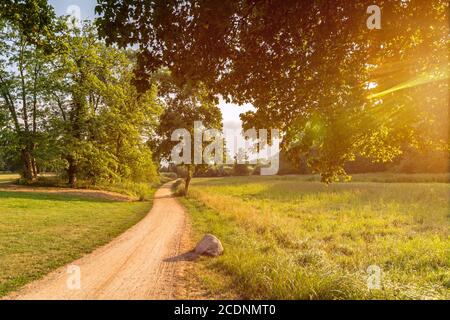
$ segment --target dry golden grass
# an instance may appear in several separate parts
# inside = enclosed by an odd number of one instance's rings
[[[17,174],[11,173],[0,173],[0,184],[9,183],[14,181],[20,178],[21,177]]]

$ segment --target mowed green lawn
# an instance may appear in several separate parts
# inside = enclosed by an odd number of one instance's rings
[[[203,258],[196,264],[196,273],[202,284],[211,294],[231,293],[241,298],[266,299],[450,299],[449,183],[389,183],[369,182],[371,175],[355,176],[364,182],[338,183],[326,186],[308,176],[262,177],[241,177],[194,179],[189,198],[182,201],[191,213],[196,240],[208,232],[217,235],[224,245],[225,254],[217,259]],[[372,281],[372,290],[368,288],[369,266],[375,271],[379,266],[381,272],[380,289],[375,289],[377,281]],[[383,182],[382,175],[374,174],[373,178]],[[414,181],[414,176],[409,176],[408,181]],[[395,181],[390,174],[388,181]],[[422,174],[418,181],[425,180]]]
[[[143,218],[151,207],[152,202],[123,202],[77,196],[30,192],[31,193],[0,191],[0,297],[14,290],[31,281],[39,278],[53,270],[82,256],[99,246],[105,244]]]

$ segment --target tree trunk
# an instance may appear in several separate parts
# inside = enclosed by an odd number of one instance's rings
[[[33,171],[33,162],[34,160],[31,153],[29,149],[24,149],[21,151],[21,155],[23,164],[23,177],[29,184],[29,182],[33,182],[36,178],[36,176]]]
[[[33,156],[31,160],[32,170],[34,178],[37,178],[38,174],[38,169],[36,163],[36,161],[34,157]]]
[[[188,166],[187,171],[186,177],[185,180],[185,196],[189,195],[188,194],[190,182],[192,178],[192,170],[191,166]]]
[[[72,156],[68,156],[67,158],[68,164],[69,162],[68,172],[69,184],[72,188],[76,188],[77,184],[77,165],[75,160]]]

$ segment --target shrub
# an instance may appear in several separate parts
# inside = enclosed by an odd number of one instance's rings
[[[178,196],[185,196],[185,183],[183,179],[178,179],[173,185],[172,187],[175,195]]]
[[[247,166],[249,165],[243,164],[238,164],[238,163],[234,165],[234,170],[233,174],[237,176],[247,176],[251,174],[251,169]]]
[[[89,188],[94,189],[99,189],[124,194],[139,199],[139,201],[146,201],[152,199],[154,194],[156,185],[154,184],[140,182],[140,183],[129,181],[121,181],[116,183],[110,184],[100,184],[89,186]]]

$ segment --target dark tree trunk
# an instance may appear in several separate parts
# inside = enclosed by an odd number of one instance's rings
[[[72,188],[76,188],[77,184],[77,165],[75,160],[72,156],[68,156],[67,158],[68,164],[69,162],[68,172],[69,184]]]
[[[22,161],[23,165],[23,177],[27,182],[31,182],[35,181],[37,175],[34,174],[33,168],[33,164],[34,160],[32,156],[32,153],[27,149],[23,149],[21,152]]]
[[[188,195],[189,187],[192,177],[193,174],[191,166],[188,166],[187,171],[186,177],[185,180],[185,193],[186,197]]]

